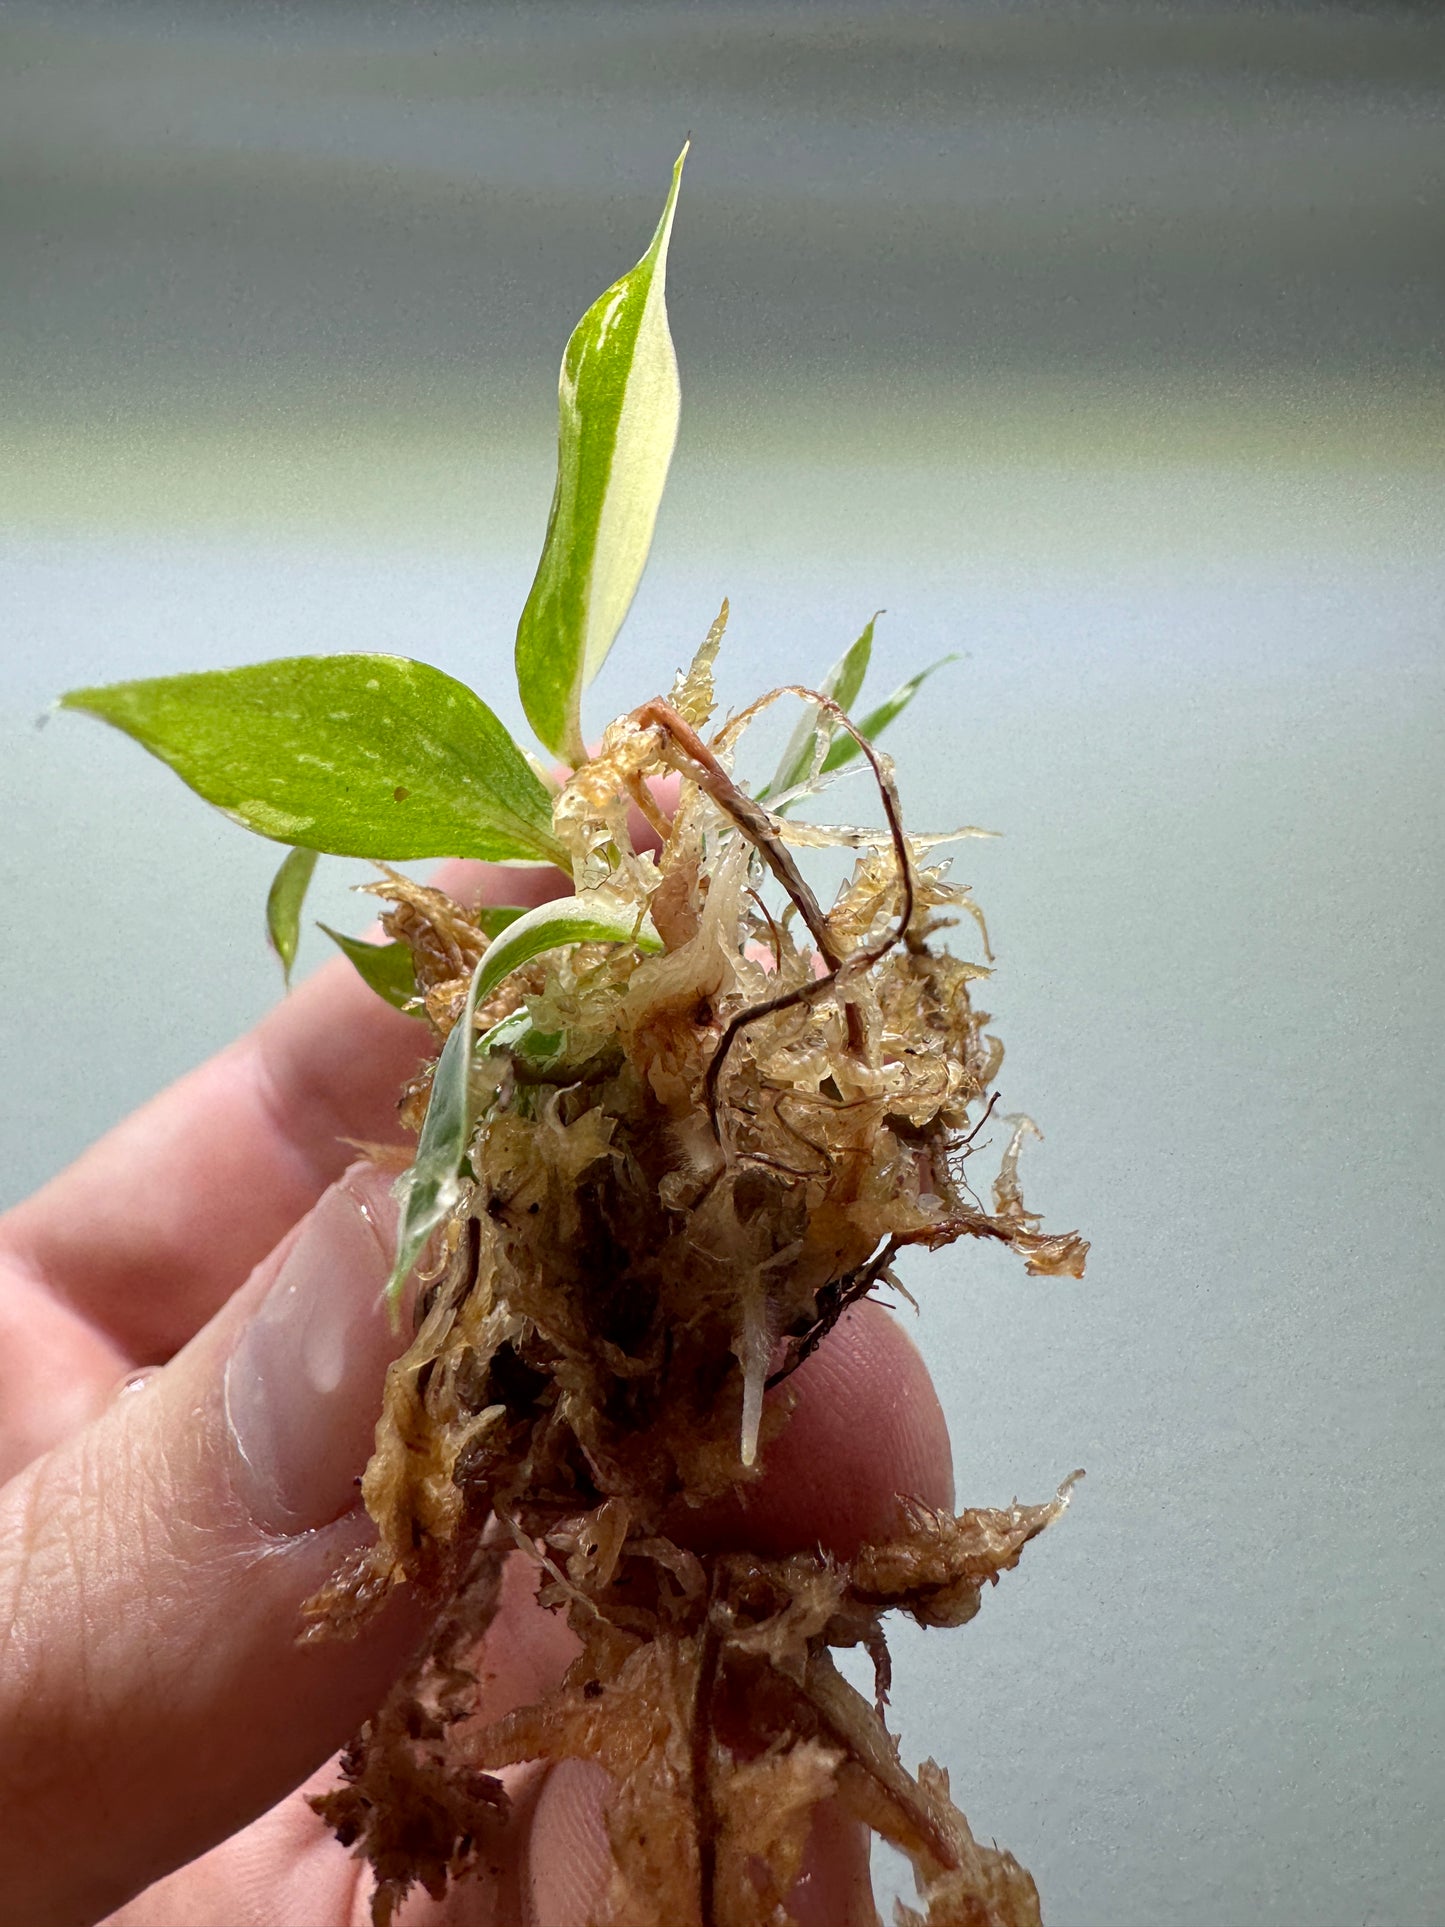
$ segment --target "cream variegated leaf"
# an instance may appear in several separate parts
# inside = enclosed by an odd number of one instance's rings
[[[516,661],[519,689],[528,718],[545,747],[576,765],[585,756],[579,711],[582,692],[600,668],[629,609],[647,558],[678,428],[681,386],[664,303],[667,256],[686,147],[676,162],[662,218],[642,260],[590,306],[567,343],[560,374],[557,477],[542,557],[517,633]]]

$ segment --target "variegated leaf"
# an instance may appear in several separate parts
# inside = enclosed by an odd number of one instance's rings
[[[686,147],[676,162],[661,220],[642,260],[590,306],[567,343],[560,374],[557,476],[543,553],[517,633],[516,668],[523,707],[544,746],[575,765],[584,758],[580,697],[602,664],[628,611],[646,561],[677,432],[681,392],[665,304],[667,256]]]

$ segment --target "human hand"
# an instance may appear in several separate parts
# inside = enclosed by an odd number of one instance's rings
[[[153,1101],[0,1223],[0,1786],[0,1918],[42,1927],[108,1918],[119,1927],[337,1927],[366,1919],[370,1878],[322,1829],[303,1798],[335,1777],[331,1756],[384,1694],[423,1630],[414,1603],[392,1606],[354,1644],[295,1645],[300,1605],[370,1532],[357,1496],[387,1363],[398,1345],[380,1308],[394,1227],[386,1179],[346,1146],[396,1139],[395,1096],[427,1049],[422,1027],[383,1005],[340,959],[310,978],[249,1035]],[[791,1381],[799,1402],[748,1499],[747,1542],[762,1552],[822,1544],[843,1555],[893,1526],[899,1491],[947,1506],[953,1490],[944,1420],[917,1352],[884,1312],[860,1305]],[[508,1774],[514,1809],[503,1850],[483,1879],[463,1883],[438,1905],[417,1894],[402,1913],[404,1926],[577,1927],[605,1885],[604,1781],[596,1768],[570,1763]],[[481,1661],[491,1717],[549,1692],[574,1650],[566,1624],[535,1605],[529,1568],[514,1559]],[[851,1823],[823,1814],[793,1909],[802,1927],[856,1927],[873,1920],[864,1840]],[[559,885],[554,873],[506,872],[508,899],[539,902]],[[467,865],[471,895],[493,884]]]

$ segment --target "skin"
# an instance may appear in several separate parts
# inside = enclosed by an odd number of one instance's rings
[[[424,1627],[415,1604],[402,1599],[353,1643],[296,1647],[299,1604],[370,1531],[355,1494],[388,1358],[399,1347],[376,1303],[391,1229],[384,1182],[353,1147],[397,1142],[396,1093],[428,1051],[424,1028],[381,1004],[340,959],[310,977],[253,1031],[140,1110],[0,1223],[0,1593],[0,1916],[43,1927],[107,1920],[119,1927],[365,1927],[370,1878],[322,1829],[302,1797],[334,1779],[334,1754],[382,1695]],[[952,1504],[951,1460],[943,1417],[920,1357],[888,1314],[868,1304],[851,1313],[793,1382],[799,1401],[746,1502],[696,1522],[697,1544],[740,1535],[767,1551],[822,1544],[843,1555],[890,1530],[902,1491],[938,1506]],[[436,1903],[414,1893],[400,1917],[405,1927],[577,1927],[606,1886],[605,1776],[584,1762],[512,1773],[513,1819],[493,1868]],[[494,1717],[549,1690],[573,1651],[566,1624],[534,1604],[532,1570],[520,1556],[508,1566],[504,1609],[480,1656],[486,1711]],[[283,1329],[267,1399],[256,1402],[247,1338],[301,1275],[332,1324],[345,1313],[345,1369],[321,1396],[287,1396],[294,1347]],[[850,1821],[824,1812],[792,1907],[800,1927],[861,1927],[874,1921],[865,1842]],[[554,872],[499,872],[452,866],[437,881],[470,899],[535,903],[562,887]]]

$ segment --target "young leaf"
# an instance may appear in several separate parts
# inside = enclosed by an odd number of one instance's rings
[[[517,1058],[525,1059],[533,1068],[547,1069],[560,1062],[565,1052],[566,1033],[540,1033],[535,1029],[529,1012],[524,1005],[495,1024],[478,1039],[476,1054],[480,1059],[495,1051],[505,1050]]]
[[[328,853],[394,860],[444,855],[495,860],[519,857],[566,864],[551,831],[551,795],[491,710],[465,685],[426,664],[381,654],[279,659],[259,665],[77,690],[62,697],[60,706],[88,711],[124,731],[173,768],[192,789],[258,834]]]
[[[322,923],[317,926],[333,940],[350,960],[369,987],[397,1009],[405,1010],[418,995],[412,953],[404,942],[371,943],[345,935]]]
[[[817,734],[821,727],[830,737],[834,724],[814,706],[809,704],[789,741],[773,779],[759,794],[759,800],[785,793],[807,778],[811,769]],[[878,611],[869,621],[860,635],[824,679],[819,693],[832,697],[846,713],[850,711],[860,692],[870,660]]]
[[[857,725],[862,735],[871,742],[907,707],[923,683],[940,668],[958,659],[956,654],[950,654],[930,665],[903,683],[881,704],[862,718]],[[820,774],[829,774],[861,754],[857,741],[845,732],[839,732],[827,751]]]
[[[415,1161],[398,1186],[402,1208],[395,1265],[385,1292],[394,1314],[401,1289],[432,1232],[441,1224],[461,1197],[461,1169],[471,1138],[470,1075],[476,1010],[516,968],[550,949],[585,941],[629,941],[645,952],[661,950],[661,941],[651,924],[601,891],[550,901],[520,916],[489,946],[474,970],[463,1013],[448,1035],[437,1063]]]
[[[283,978],[288,988],[299,940],[300,917],[302,906],[318,857],[316,849],[297,847],[290,850],[281,863],[269,890],[266,909],[268,937],[283,967]]]
[[[678,427],[681,387],[664,304],[667,255],[686,148],[676,162],[661,220],[643,258],[589,307],[566,346],[559,379],[558,469],[543,554],[516,634],[516,670],[523,707],[542,744],[574,765],[584,758],[579,698],[602,664],[629,608],[647,557]]]

